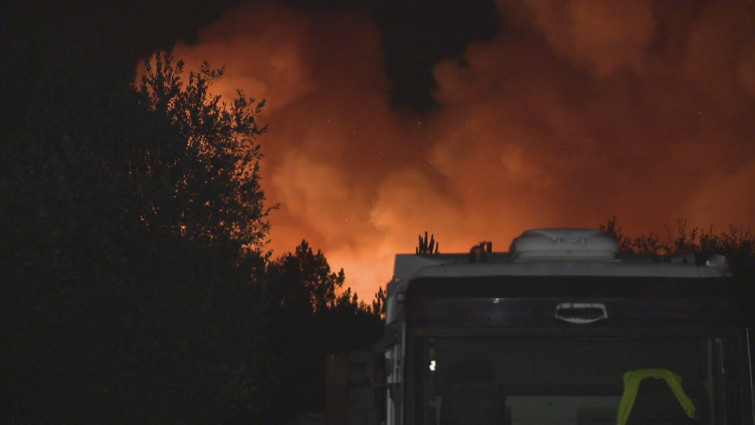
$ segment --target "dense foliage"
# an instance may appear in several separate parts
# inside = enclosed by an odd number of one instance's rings
[[[281,423],[309,409],[322,398],[324,353],[351,348],[377,338],[380,318],[343,288],[344,273],[332,274],[323,255],[306,248],[272,261],[264,251],[268,212],[258,174],[261,149],[256,139],[264,132],[255,120],[263,105],[241,95],[230,105],[224,105],[208,88],[223,73],[208,66],[183,77],[181,64],[162,54],[151,58],[141,81],[133,85],[133,64],[104,60],[62,42],[58,45],[35,44],[35,52],[13,51],[24,62],[2,63],[6,80],[15,83],[2,85],[2,169],[0,176],[2,235],[0,242],[3,276],[0,295],[2,348],[0,362],[3,423],[161,423]],[[279,276],[286,276],[291,299],[312,300],[312,304],[294,307],[274,286],[284,284]],[[297,376],[312,377],[305,391],[317,389],[316,395],[301,393]],[[325,306],[313,303],[323,294],[331,298]],[[309,344],[310,357],[302,358],[301,344]],[[299,375],[289,373],[295,361]],[[4,53],[23,46],[9,45]],[[303,284],[290,283],[291,275]]]
[[[332,272],[324,256],[320,251],[314,252],[306,241],[302,241],[293,253],[286,253],[268,264],[268,289],[275,303],[270,311],[276,333],[273,337],[273,345],[276,351],[275,364],[280,385],[275,398],[290,406],[296,406],[303,412],[322,412],[325,406],[326,380],[325,362],[327,354],[369,349],[382,334],[381,303],[376,303],[370,306],[361,301],[349,288],[343,289],[345,278],[344,271]]]
[[[752,283],[755,287],[755,237],[750,229],[740,226],[731,225],[726,229],[717,231],[712,226],[706,229],[695,226],[690,226],[687,220],[678,218],[675,228],[668,228],[664,233],[652,232],[637,236],[626,235],[618,223],[618,218],[615,216],[599,226],[603,231],[616,238],[621,251],[645,254],[653,254],[670,255],[678,253],[695,253],[700,264],[711,256],[717,254],[725,255],[730,265],[734,277],[745,282]]]
[[[257,125],[256,116],[264,108],[264,101],[255,104],[254,100],[246,98],[241,90],[230,106],[224,103],[220,96],[209,93],[212,83],[223,76],[223,69],[213,69],[205,62],[198,73],[190,72],[184,84],[183,61],[174,64],[171,55],[156,54],[145,65],[145,70],[136,89],[140,105],[150,112],[154,128],[168,130],[159,137],[145,137],[138,146],[136,154],[129,157],[128,170],[138,196],[134,213],[152,230],[161,230],[180,235],[189,240],[200,239],[207,243],[237,243],[248,248],[259,250],[263,245],[268,226],[266,219],[269,210],[263,205],[264,195],[260,184],[259,161],[262,157],[261,147],[255,139],[266,130]]]

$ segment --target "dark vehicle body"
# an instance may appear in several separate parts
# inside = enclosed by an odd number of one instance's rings
[[[753,424],[753,409],[750,334],[747,325],[743,292],[729,276],[724,258],[718,256],[699,266],[693,256],[640,257],[619,255],[615,241],[601,232],[582,229],[543,229],[526,232],[515,240],[509,253],[457,254],[425,256],[397,255],[394,280],[388,286],[385,350],[388,391],[386,417],[387,425],[502,425]]]

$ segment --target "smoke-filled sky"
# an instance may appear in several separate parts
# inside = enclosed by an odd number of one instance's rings
[[[481,240],[493,240],[495,250],[507,250],[511,239],[529,227],[595,227],[615,215],[628,234],[662,231],[682,217],[699,226],[753,225],[755,210],[755,2],[747,1],[572,0],[568,1],[498,0],[499,29],[486,40],[468,43],[462,55],[437,62],[431,70],[437,87],[430,92],[438,107],[421,113],[396,105],[398,81],[385,72],[394,59],[384,41],[400,42],[401,37],[389,37],[391,18],[375,19],[371,13],[331,8],[307,11],[270,3],[241,4],[201,30],[196,44],[178,43],[172,52],[196,70],[202,60],[226,67],[226,75],[215,89],[231,96],[237,87],[269,104],[260,119],[271,131],[259,139],[265,154],[262,165],[263,185],[270,203],[281,204],[272,214],[271,248],[276,255],[291,250],[303,239],[324,252],[332,267],[345,269],[348,284],[367,300],[390,278],[394,253],[413,252],[419,234],[428,229],[439,240],[441,252],[464,252]]]

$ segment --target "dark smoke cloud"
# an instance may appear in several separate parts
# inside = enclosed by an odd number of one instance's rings
[[[292,249],[303,237],[322,249],[333,266],[345,268],[349,283],[366,299],[390,277],[393,253],[412,251],[419,233],[429,229],[440,241],[441,251],[464,251],[481,240],[493,240],[498,250],[506,249],[510,239],[526,228],[545,226],[595,226],[616,214],[627,232],[661,231],[681,217],[699,226],[752,225],[755,214],[755,35],[753,2],[700,2],[571,0],[563,1],[498,1],[504,30],[492,40],[468,46],[463,61],[449,60],[434,67],[437,89],[433,95],[442,107],[430,117],[410,117],[392,110],[378,30],[369,16],[351,12],[301,12],[276,5],[248,4],[231,11],[201,32],[197,45],[178,44],[172,52],[195,69],[202,59],[227,68],[226,77],[215,89],[230,96],[237,87],[256,97],[269,99],[262,119],[272,130],[261,139],[264,148],[263,183],[271,202],[282,204],[272,217],[272,248],[278,253]]]

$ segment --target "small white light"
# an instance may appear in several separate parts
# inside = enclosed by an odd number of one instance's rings
[[[436,362],[435,360],[431,360],[429,366],[429,370],[433,372],[436,370]]]

